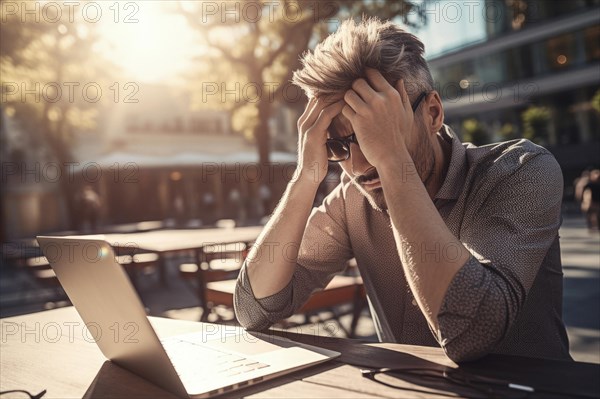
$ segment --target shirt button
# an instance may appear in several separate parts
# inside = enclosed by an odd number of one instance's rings
[[[417,303],[415,299],[412,300],[412,305],[415,306],[417,306]]]

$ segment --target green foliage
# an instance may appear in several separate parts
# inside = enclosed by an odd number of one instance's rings
[[[598,89],[594,95],[591,101],[592,108],[597,112],[600,113],[600,89]]]
[[[548,139],[548,127],[551,117],[551,112],[548,107],[531,106],[522,113],[522,118],[524,130],[523,131],[523,137],[539,144],[545,144]]]
[[[0,16],[3,21],[2,26],[0,62],[0,81],[4,89],[8,87],[16,91],[4,96],[2,106],[11,114],[33,135],[40,135],[59,160],[66,161],[70,156],[73,135],[74,131],[92,131],[96,128],[99,104],[91,101],[85,101],[82,95],[82,89],[87,83],[96,84],[105,88],[110,86],[108,71],[111,65],[95,53],[94,46],[98,39],[94,24],[84,23],[80,17],[70,20],[71,16],[66,12],[62,13],[61,20],[49,22],[46,18],[40,18],[38,22],[33,18],[22,19],[19,15],[4,15],[5,8],[1,7]],[[35,94],[22,95],[28,91]]]
[[[489,142],[489,136],[487,131],[484,125],[480,122],[474,118],[470,118],[463,121],[462,127],[462,131],[463,141],[472,143],[478,146],[486,144]]]
[[[500,135],[504,141],[511,140],[517,138],[517,130],[515,125],[511,123],[505,123],[501,128],[499,132]]]

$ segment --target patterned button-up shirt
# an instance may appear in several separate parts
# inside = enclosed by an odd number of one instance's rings
[[[314,290],[326,286],[336,273],[343,271],[349,259],[355,257],[364,282],[375,327],[380,341],[443,347],[450,358],[457,361],[476,359],[488,353],[499,353],[570,360],[567,337],[562,318],[562,275],[558,231],[561,221],[561,207],[563,184],[561,169],[550,152],[526,140],[516,140],[478,147],[461,143],[449,127],[445,126],[439,134],[452,145],[451,158],[446,178],[434,199],[434,204],[450,230],[471,253],[470,258],[454,277],[446,293],[438,317],[439,331],[432,331],[412,295],[404,274],[388,214],[374,209],[345,175],[342,181],[310,215],[300,247],[296,270],[290,283],[278,293],[258,300],[254,297],[244,265],[238,279],[234,301],[237,318],[247,329],[263,329],[292,314],[305,302]],[[422,256],[436,256],[442,263],[445,257],[456,256],[456,250],[440,243],[423,249]]]

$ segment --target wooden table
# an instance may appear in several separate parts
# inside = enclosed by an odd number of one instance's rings
[[[188,250],[198,248],[208,244],[218,244],[242,241],[247,242],[255,240],[265,226],[250,226],[248,227],[224,228],[195,229],[158,230],[140,233],[114,234],[105,234],[106,239],[112,246],[127,248],[137,248],[162,253],[174,251]]]
[[[25,389],[35,394],[44,389],[48,390],[45,398],[159,398],[174,398],[171,394],[106,360],[87,334],[83,323],[73,307],[69,307],[0,320],[0,390]],[[441,349],[397,344],[366,344],[353,340],[280,332],[290,338],[342,352],[342,356],[335,360],[226,395],[229,397],[292,398],[431,398],[433,394],[390,388],[362,377],[358,368],[352,365],[400,367],[457,367],[444,354]],[[586,363],[553,361],[506,356],[488,356],[487,358],[467,365],[470,370],[476,370],[478,374],[508,379],[512,382],[548,389],[585,393],[590,397],[600,397],[600,366]],[[236,327],[158,318],[149,318],[161,338],[176,334],[195,331],[205,328],[221,328],[230,330]],[[442,382],[434,382],[418,377],[400,379],[389,377],[402,386],[429,392],[445,392],[448,397],[466,397],[470,391]],[[527,397],[572,397],[541,394]]]
[[[167,254],[183,251],[194,251],[196,262],[199,258],[201,249],[205,246],[212,244],[224,244],[238,242],[252,242],[257,239],[264,226],[250,226],[250,227],[194,229],[160,230],[139,233],[117,234],[104,234],[105,239],[112,247],[121,252],[144,251],[157,253],[159,257],[159,271],[162,284],[167,286],[166,259]]]

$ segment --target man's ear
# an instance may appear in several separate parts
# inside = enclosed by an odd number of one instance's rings
[[[434,134],[440,131],[444,122],[444,112],[441,98],[438,92],[434,90],[428,95],[426,97],[423,105],[425,109],[425,124],[429,131]]]

